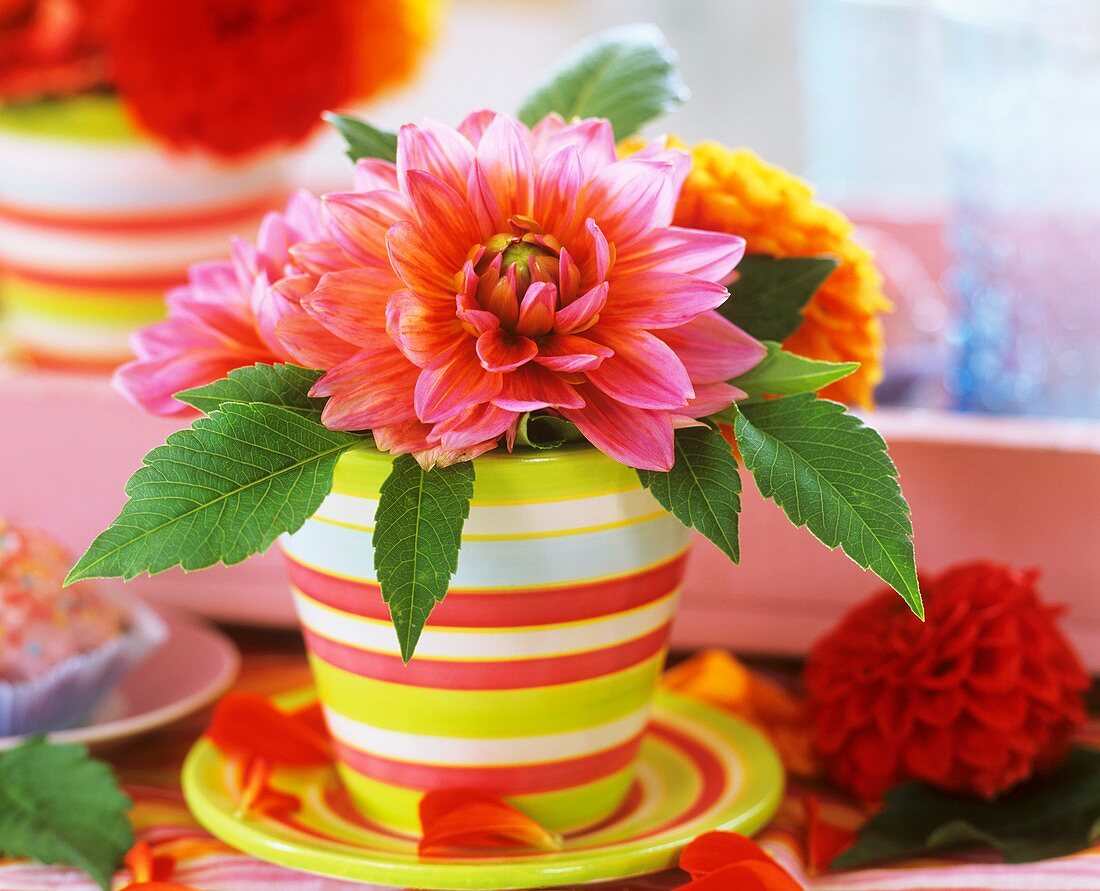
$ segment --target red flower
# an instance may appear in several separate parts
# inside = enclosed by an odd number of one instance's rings
[[[357,21],[354,0],[120,0],[112,17],[112,81],[140,122],[157,136],[178,147],[199,147],[227,156],[238,156],[257,149],[301,140],[319,123],[321,111],[350,102],[357,92],[355,25]]]
[[[103,29],[105,13],[102,0],[0,0],[0,100],[23,101],[49,95],[67,95],[103,84],[106,68]]]
[[[952,568],[923,584],[927,622],[919,623],[890,591],[883,591],[849,612],[812,650],[805,670],[815,741],[835,782],[866,799],[875,799],[898,782],[917,778],[947,791],[991,798],[1034,774],[1055,768],[1085,717],[1083,695],[1089,681],[1073,650],[1054,622],[1058,610],[1040,602],[1035,589],[1036,574],[980,561]]]

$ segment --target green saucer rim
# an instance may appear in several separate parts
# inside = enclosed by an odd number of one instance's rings
[[[413,862],[387,853],[375,858],[322,849],[293,846],[264,830],[263,825],[237,818],[208,799],[201,778],[210,761],[222,758],[210,741],[201,737],[189,752],[182,769],[181,780],[186,803],[197,821],[215,837],[239,850],[270,862],[304,872],[398,888],[416,888],[425,891],[507,891],[511,889],[553,888],[571,883],[605,882],[651,874],[676,866],[680,852],[691,840],[706,831],[727,830],[751,835],[763,828],[778,809],[783,797],[786,777],[779,757],[771,743],[753,726],[712,706],[663,690],[657,693],[654,708],[691,718],[725,741],[748,767],[739,795],[705,825],[690,827],[689,834],[657,841],[617,841],[600,850],[555,852],[514,860],[505,857],[479,858],[477,862],[443,863],[428,860]],[[299,707],[313,700],[312,689],[294,691],[274,698],[285,707]]]

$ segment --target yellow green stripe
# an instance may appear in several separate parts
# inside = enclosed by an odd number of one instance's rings
[[[102,94],[88,94],[59,99],[46,99],[16,103],[0,103],[0,130],[27,136],[86,143],[132,143],[146,140],[138,132],[120,101],[114,96]]]
[[[476,739],[494,739],[562,733],[603,725],[638,711],[650,702],[665,658],[662,651],[646,661],[621,671],[579,682],[508,690],[455,690],[408,686],[362,677],[336,667],[310,653],[310,662],[322,702],[345,717],[371,726],[409,734]]]
[[[603,820],[619,806],[633,778],[635,768],[631,766],[598,780],[568,789],[510,797],[509,801],[544,826],[551,826],[562,832],[573,832]],[[424,790],[416,790],[376,781],[342,765],[338,765],[341,780],[359,811],[372,820],[395,830],[416,836],[420,834],[418,807]]]
[[[81,320],[90,324],[138,326],[150,324],[165,316],[164,290],[159,288],[120,292],[116,289],[89,287],[69,287],[37,282],[6,273],[0,281],[0,295],[8,312],[26,318],[44,318],[63,321]]]
[[[641,487],[635,471],[613,460],[590,446],[579,444],[548,451],[505,454],[490,453],[474,460],[476,474],[473,505],[504,505],[573,500],[631,491]],[[364,445],[341,456],[335,471],[333,491],[338,494],[376,500],[382,484],[390,472],[392,457]]]

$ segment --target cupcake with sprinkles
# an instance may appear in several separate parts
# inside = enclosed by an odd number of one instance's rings
[[[166,632],[160,620],[146,607],[121,605],[89,582],[61,588],[72,555],[47,533],[16,527],[0,517],[0,737],[77,727],[87,722],[92,713],[128,672],[162,642]]]

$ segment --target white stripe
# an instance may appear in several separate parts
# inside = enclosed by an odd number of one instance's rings
[[[195,261],[220,258],[227,254],[231,237],[236,234],[251,237],[258,228],[260,215],[249,219],[211,224],[179,231],[157,231],[104,233],[62,228],[46,228],[25,224],[0,216],[0,254],[15,267],[61,274],[71,273],[93,276],[98,274],[183,276],[186,266]]]
[[[584,757],[624,743],[638,735],[647,725],[650,710],[648,705],[633,713],[602,725],[581,730],[540,736],[516,738],[476,739],[415,735],[375,727],[352,720],[325,706],[326,719],[330,732],[339,740],[357,749],[380,757],[407,762],[441,765],[484,767],[500,765],[509,766]]]
[[[640,488],[632,491],[566,501],[508,505],[474,505],[463,528],[463,537],[491,535],[555,533],[626,522],[662,512],[661,506],[648,490]],[[316,514],[316,518],[367,528],[373,527],[377,500],[333,493],[327,496]]]
[[[49,138],[31,138],[5,133],[0,134],[0,203],[51,213],[106,214],[118,212],[152,214],[256,200],[280,189],[284,181],[283,165],[276,153],[238,164],[219,163],[198,155],[173,154],[153,144],[84,144]]]
[[[634,640],[658,629],[670,621],[674,613],[679,592],[678,588],[659,600],[637,609],[579,624],[570,623],[525,629],[502,628],[482,629],[465,629],[425,627],[417,647],[417,658],[461,659],[483,661],[532,659],[613,647]],[[315,633],[358,650],[395,654],[401,653],[397,637],[391,622],[366,619],[318,604],[299,591],[294,591],[300,623]]]
[[[663,514],[656,518],[627,527],[576,534],[564,539],[555,537],[497,541],[471,541],[464,543],[451,587],[481,589],[540,587],[622,575],[664,562],[681,554],[691,541],[690,532],[671,515]],[[300,563],[337,576],[371,582],[376,579],[370,533],[309,520],[296,534],[280,539],[284,550]]]
[[[41,318],[10,311],[5,320],[6,334],[13,343],[53,355],[63,355],[70,358],[88,361],[100,361],[123,360],[133,355],[129,345],[129,336],[133,326],[128,324],[112,322],[104,324],[91,319],[78,321],[68,324],[53,317]]]

